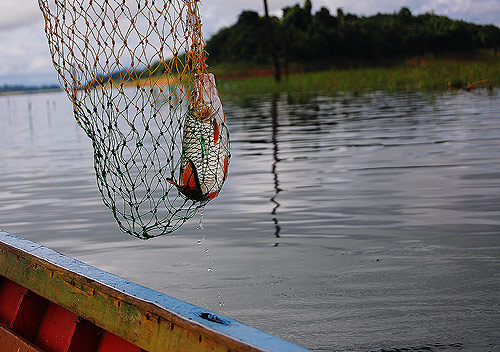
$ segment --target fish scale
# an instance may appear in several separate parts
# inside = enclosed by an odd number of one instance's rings
[[[227,167],[230,159],[229,146],[229,135],[221,102],[215,84],[215,77],[211,74],[200,75],[193,93],[193,97],[185,122],[183,136],[183,152],[181,158],[181,165],[179,177],[179,182],[168,181],[178,187],[179,191],[189,198],[195,200],[207,201],[217,196],[227,176]]]

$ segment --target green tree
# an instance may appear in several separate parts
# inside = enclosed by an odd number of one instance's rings
[[[282,18],[271,17],[270,22],[276,54],[285,62],[285,73],[288,62],[297,62],[314,68],[319,64],[348,63],[363,62],[377,64],[427,54],[441,55],[474,54],[478,48],[492,48],[496,52],[500,42],[500,29],[494,25],[484,26],[456,20],[430,13],[414,16],[408,7],[403,7],[391,14],[378,14],[366,17],[344,12],[342,8],[337,9],[335,15],[331,14],[328,8],[323,7],[313,14],[311,0],[305,0],[302,5],[297,4],[283,8]],[[266,36],[266,27],[264,18],[252,11],[243,11],[235,24],[216,33],[207,43],[210,63],[214,64],[226,62],[245,62],[257,64],[269,63],[269,49],[266,41],[261,40]]]
[[[493,50],[494,56],[497,56],[498,47],[500,44],[500,28],[492,25],[482,26],[478,33],[479,40],[482,46],[486,48],[492,48]]]

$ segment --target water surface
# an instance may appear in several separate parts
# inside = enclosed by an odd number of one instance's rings
[[[91,142],[73,120],[71,106],[63,93],[0,96],[0,139],[2,143],[0,177],[0,228],[40,243],[102,269],[236,319],[317,351],[438,351],[443,350],[500,351],[500,167],[500,90],[467,92],[458,91],[438,93],[406,92],[356,95],[250,98],[224,102],[232,139],[232,158],[229,177],[221,193],[205,210],[202,230],[197,229],[199,218],[192,219],[172,235],[144,242],[120,233],[109,211],[102,203],[94,178]]]

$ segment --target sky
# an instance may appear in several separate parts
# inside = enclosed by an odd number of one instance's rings
[[[0,85],[9,84],[40,85],[57,83],[57,76],[53,67],[45,36],[43,18],[38,6],[38,0],[0,0]],[[433,11],[438,14],[481,24],[494,24],[500,27],[500,0],[408,0],[404,1],[392,0],[366,0],[362,1],[342,0],[312,0],[314,12],[323,6],[329,8],[332,13],[336,13],[336,8],[341,8],[346,12],[362,15],[371,15],[379,12],[386,13],[393,13],[405,5],[415,14]],[[248,9],[263,13],[263,0],[203,0],[200,8],[204,34],[207,39],[221,28],[233,24],[242,10]],[[280,16],[282,7],[291,6],[304,0],[268,0],[269,9],[272,14]]]

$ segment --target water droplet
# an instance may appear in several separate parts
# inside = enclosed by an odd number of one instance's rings
[[[209,251],[209,249],[207,248],[205,248],[205,252],[208,253]]]
[[[209,272],[213,272],[213,270],[210,266],[207,270]]]
[[[219,302],[219,306],[223,306],[224,304],[224,303],[221,298],[222,298],[221,295],[221,293],[219,289],[217,290]]]
[[[203,222],[204,214],[204,210],[203,207],[200,211],[200,218],[199,223],[197,228],[198,230],[202,230],[204,229]]]
[[[203,244],[202,243],[202,240],[198,240],[197,243],[199,245]]]

